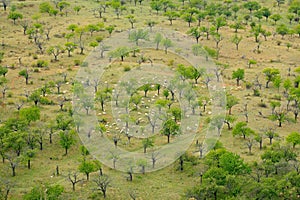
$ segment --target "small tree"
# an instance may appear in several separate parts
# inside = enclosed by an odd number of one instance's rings
[[[123,60],[124,62],[124,57],[128,56],[130,51],[128,47],[120,47],[110,52],[109,53],[110,56],[115,58],[120,57],[122,62]]]
[[[149,38],[149,32],[147,30],[139,29],[138,30],[134,30],[129,33],[129,40],[136,43],[137,47],[138,45],[139,40],[148,40]]]
[[[232,76],[233,79],[236,79],[237,86],[241,85],[240,84],[240,81],[243,80],[244,80],[244,76],[245,74],[244,69],[242,69],[238,68],[237,70],[233,71]]]
[[[73,173],[69,172],[68,175],[68,179],[72,184],[72,190],[75,191],[75,185],[80,182],[82,181],[79,177],[78,173],[76,172],[71,172]]]
[[[165,53],[167,54],[168,48],[173,46],[173,43],[171,39],[167,38],[166,38],[162,40],[162,43],[165,49]]]
[[[180,15],[175,11],[166,11],[168,12],[164,13],[164,17],[165,15],[168,19],[170,23],[171,26],[173,24],[173,20],[176,20]]]
[[[28,70],[26,69],[25,69],[21,71],[20,70],[19,75],[24,77],[25,78],[26,86],[28,84],[29,76]]]
[[[59,135],[60,137],[60,144],[64,149],[65,147],[65,155],[69,154],[68,153],[68,149],[74,144],[75,144],[76,141],[74,137],[75,133],[76,132],[72,130],[70,131],[61,131]]]
[[[293,148],[295,148],[297,144],[298,146],[300,143],[300,134],[297,132],[293,132],[291,133],[286,137],[286,140],[289,144],[290,142],[293,146]]]
[[[106,195],[107,189],[110,185],[110,181],[111,182],[108,176],[106,175],[102,175],[104,176],[97,176],[97,178],[92,181],[96,184],[96,190],[98,190],[102,192],[104,198],[106,198]]]
[[[270,68],[265,68],[263,71],[263,72],[266,77],[266,88],[269,88],[269,83],[274,81],[275,79],[280,73],[278,69]]]
[[[168,136],[167,137],[167,142],[170,143],[170,136],[174,136],[180,133],[180,126],[178,125],[177,124],[173,119],[168,119],[163,123],[163,127],[161,131],[162,135]]]
[[[231,94],[227,94],[226,97],[226,106],[229,112],[228,114],[231,115],[232,113],[231,111],[233,106],[237,105],[239,101],[237,97],[236,97]]]
[[[47,49],[47,53],[50,55],[52,54],[54,56],[54,60],[57,61],[58,61],[58,56],[62,53],[63,49],[60,45],[56,45],[58,46],[52,46]]]
[[[90,173],[95,171],[95,165],[94,163],[89,161],[83,160],[79,166],[79,170],[80,172],[85,174],[87,178],[87,181],[89,181],[89,175]]]
[[[245,140],[247,135],[248,136],[255,134],[254,133],[254,132],[251,128],[247,127],[247,123],[245,122],[238,122],[233,129],[232,133],[234,137],[235,136],[238,135],[242,135]]]
[[[238,37],[238,36],[236,33],[232,38],[231,40],[233,44],[234,43],[236,46],[236,50],[238,50],[240,42],[242,41],[242,36]]]
[[[279,14],[274,14],[270,16],[270,19],[272,19],[276,25],[277,22],[278,21],[283,17]]]
[[[8,16],[8,19],[12,19],[14,24],[15,24],[17,19],[23,19],[23,15],[21,13],[15,12],[10,12]]]
[[[145,154],[147,152],[147,148],[155,146],[154,145],[154,144],[153,140],[149,139],[150,138],[146,138],[142,140],[142,141],[144,152]]]
[[[68,52],[68,57],[71,57],[71,51],[72,53],[75,49],[77,45],[73,42],[68,42],[66,43],[65,44],[65,48]]]

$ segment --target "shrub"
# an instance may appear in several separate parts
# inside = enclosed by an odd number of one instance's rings
[[[124,66],[124,71],[126,72],[131,70],[130,66]]]

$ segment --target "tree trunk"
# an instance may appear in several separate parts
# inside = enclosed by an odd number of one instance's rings
[[[171,134],[167,135],[167,143],[170,143],[170,135]]]
[[[31,169],[31,160],[29,158],[28,161],[27,165],[28,169]]]
[[[16,177],[15,166],[12,166],[12,174],[13,178],[15,175]]]
[[[87,181],[89,181],[89,173],[86,173]]]
[[[75,191],[75,183],[76,185],[75,181],[73,184],[72,182],[72,190]]]
[[[65,148],[65,155],[69,154],[68,153],[68,148]]]

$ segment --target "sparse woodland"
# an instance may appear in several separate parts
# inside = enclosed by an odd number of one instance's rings
[[[300,199],[300,116],[300,0],[211,0],[51,0],[47,1],[33,0],[0,0],[0,185],[0,199],[56,199],[198,199]],[[164,158],[157,150],[160,146],[175,143],[177,138],[184,133],[180,128],[187,111],[180,106],[181,97],[187,100],[190,114],[200,116],[200,121],[195,139],[186,151],[181,153],[174,163],[157,171],[147,173],[147,169],[156,167]],[[126,172],[117,171],[120,156],[114,152],[106,152],[112,167],[108,167],[96,159],[80,140],[79,132],[91,138],[96,134],[109,139],[116,149],[122,148],[128,151],[151,155],[146,159],[138,159],[136,167],[129,164]],[[175,74],[174,82],[167,86],[156,83],[146,83],[136,88],[137,83],[132,80],[119,81],[125,74],[149,64],[155,72],[155,64],[163,65]],[[215,66],[211,72],[206,69],[205,62],[192,66],[188,59],[179,56],[184,50],[175,46],[175,41],[159,33],[149,39],[150,32],[160,27],[179,32],[194,43],[192,47],[194,54],[205,51],[206,59],[214,62]],[[111,59],[110,63],[101,77],[80,82],[76,78],[78,70],[86,69],[90,62],[84,59],[93,52],[101,59]],[[223,84],[226,114],[212,116],[214,98],[210,94],[212,78]],[[128,31],[128,41],[133,44],[133,48],[121,44],[113,50],[105,41],[117,34]],[[114,117],[112,106],[123,107],[120,89],[131,97],[124,113],[118,116],[124,123],[121,128]],[[82,110],[85,116],[90,116],[93,112],[97,113],[98,125],[88,131],[82,129],[84,121],[75,114]],[[211,124],[219,138],[212,150],[206,154],[204,140]],[[140,125],[140,133],[152,136],[145,138],[140,138],[131,133],[131,124]],[[83,93],[87,86],[93,91],[94,99],[89,98]],[[151,41],[153,48],[142,49],[143,41]],[[75,99],[81,99],[79,107],[72,107]],[[150,110],[151,105],[156,111]],[[122,85],[117,89],[116,84]]]

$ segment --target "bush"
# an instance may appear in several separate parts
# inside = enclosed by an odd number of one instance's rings
[[[74,65],[76,66],[80,66],[81,62],[81,61],[77,59],[75,60],[74,61]]]
[[[54,105],[54,102],[53,101],[48,99],[44,97],[41,97],[40,100],[40,104],[45,105]]]
[[[263,108],[267,108],[267,107],[266,103],[262,102],[258,103],[258,106]]]
[[[260,96],[260,91],[257,89],[253,89],[253,95],[256,96]]]
[[[253,84],[251,82],[247,82],[245,83],[246,89],[251,89],[251,88]]]
[[[36,67],[40,68],[44,68],[48,67],[48,62],[44,60],[38,60],[36,64]]]
[[[131,70],[130,66],[124,66],[124,71],[126,72]]]

